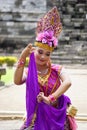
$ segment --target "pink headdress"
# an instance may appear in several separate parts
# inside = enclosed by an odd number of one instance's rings
[[[50,30],[43,31],[41,34],[40,32],[36,38],[36,42],[37,40],[39,42],[40,40],[40,42],[48,44],[50,47],[56,47],[58,42],[57,39],[58,38],[55,38],[53,34],[54,34],[52,30],[48,29]]]
[[[40,20],[37,24],[36,34],[37,32],[36,42],[44,43],[45,45],[45,43],[48,44],[49,47],[53,47],[53,48],[57,47],[58,43],[58,40],[57,39],[62,29],[62,25],[60,21],[59,13],[58,12],[57,7],[52,8],[43,18],[40,19]]]

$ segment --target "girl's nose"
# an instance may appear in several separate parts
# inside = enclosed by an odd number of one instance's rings
[[[44,59],[46,57],[43,55],[42,54],[41,59]]]

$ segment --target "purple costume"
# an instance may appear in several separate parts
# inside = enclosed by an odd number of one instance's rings
[[[77,130],[69,127],[67,128],[65,124],[69,124],[67,123],[68,119],[66,114],[67,106],[67,105],[71,104],[71,102],[69,98],[67,96],[63,95],[62,95],[57,99],[56,104],[52,105],[51,104],[49,105],[43,102],[43,101],[39,103],[37,101],[37,96],[39,93],[40,92],[44,92],[44,96],[48,96],[57,90],[61,83],[59,75],[60,67],[59,65],[51,65],[50,67],[49,74],[47,74],[45,78],[40,77],[37,73],[37,70],[34,57],[34,53],[33,52],[30,56],[30,60],[28,68],[28,74],[26,82],[26,107],[27,115],[25,123],[24,122],[25,128],[29,128],[31,125],[35,114],[36,112],[36,117],[34,121],[34,125],[33,130]],[[41,48],[49,50],[50,52],[54,50],[55,46],[56,48],[58,43],[57,38],[62,30],[62,26],[60,20],[59,14],[56,7],[55,7],[50,11],[38,22],[37,29],[37,35],[35,45]],[[20,130],[24,130],[24,127],[23,129]]]
[[[67,104],[70,104],[70,102],[69,98],[63,95],[58,98],[58,107],[54,107],[50,105],[45,104],[44,102],[38,103],[37,100],[37,95],[39,94],[40,90],[40,86],[38,82],[37,72],[35,63],[34,54],[32,53],[30,57],[30,61],[28,71],[28,75],[26,83],[26,109],[27,113],[26,126],[29,127],[32,121],[34,114],[35,110],[36,112],[36,119],[34,125],[34,130],[64,130],[64,125],[66,118],[66,112]],[[60,85],[60,82],[57,84]],[[53,71],[50,72],[52,73],[55,71],[51,72]],[[50,92],[50,89],[49,90]]]

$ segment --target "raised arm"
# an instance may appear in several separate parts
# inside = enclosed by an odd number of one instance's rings
[[[30,55],[34,49],[32,46],[32,44],[30,44],[26,47],[25,48],[20,55],[20,59],[19,57],[18,63],[14,74],[14,83],[17,85],[19,85],[25,82],[25,78],[23,76],[24,70],[24,66],[26,61],[26,57]]]

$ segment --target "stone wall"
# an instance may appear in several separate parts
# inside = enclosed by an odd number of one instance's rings
[[[36,23],[41,16],[46,12],[46,1],[40,0],[9,0],[0,0],[0,45],[2,48],[7,47],[7,48],[11,47],[11,51],[13,46],[13,49],[19,48],[28,43],[29,42],[33,42],[34,40],[35,35],[35,31]]]
[[[32,42],[33,44],[35,37],[35,32],[36,24],[39,18],[43,16],[44,14],[45,13],[54,6],[56,5],[57,6],[60,13],[61,21],[62,21],[63,29],[61,34],[59,38],[59,44],[58,51],[54,52],[52,56],[53,62],[64,63],[68,64],[77,63],[86,64],[87,62],[87,0],[0,0],[0,53],[4,52],[9,53],[7,52],[14,53],[20,53],[21,49],[29,42]],[[4,48],[3,50],[1,49]]]
[[[87,1],[85,0],[47,0],[47,7],[49,8],[54,6],[55,5],[57,6],[59,10],[62,23],[63,27],[63,30],[60,36],[59,40],[59,44],[58,51],[54,52],[53,56],[52,57],[54,62],[58,63],[71,64],[87,64]]]

